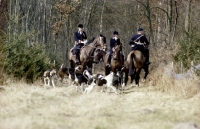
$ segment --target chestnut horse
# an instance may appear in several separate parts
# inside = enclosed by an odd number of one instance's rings
[[[113,81],[113,85],[115,85],[117,89],[119,90],[120,88],[118,85],[119,82],[121,87],[122,92],[123,90],[123,88],[125,84],[124,83],[123,74],[124,70],[121,70],[122,66],[122,61],[121,61],[123,57],[121,53],[119,48],[121,47],[119,45],[115,47],[115,51],[113,53],[113,57],[111,59],[111,68],[109,68],[106,66],[107,62],[108,54],[110,53],[106,53],[106,51],[102,49],[96,49],[96,51],[94,53],[94,61],[92,62],[96,63],[100,63],[98,62],[102,61],[104,62],[105,74],[106,76],[110,74],[111,70],[112,70],[112,71],[115,75],[114,79]],[[112,65],[115,63],[116,63],[116,65]],[[115,84],[114,83],[117,83]]]
[[[113,52],[111,59],[111,63],[110,68],[106,67],[105,70],[105,75],[108,75],[110,72],[111,71],[115,73],[116,73],[117,70],[121,71],[121,69],[123,64],[122,61],[123,63],[123,58],[124,58],[122,54],[121,53],[121,45],[116,45]],[[107,62],[108,54],[110,53],[107,53],[104,61],[104,64],[108,63]]]
[[[105,75],[106,75],[110,74],[110,70],[111,71],[115,73],[118,71],[116,70],[121,71],[122,66],[123,56],[120,51],[121,50],[120,46],[121,47],[120,45],[116,45],[115,48],[115,49],[112,55],[111,62],[111,67],[107,67],[106,65],[107,63],[107,59],[109,55],[109,51],[107,54],[104,50],[100,49],[97,49],[94,53],[94,61],[92,62],[97,63],[98,63],[102,60],[103,60],[105,69]]]
[[[98,46],[99,46],[103,47],[101,48],[106,47],[106,37],[100,34],[100,36],[96,37],[93,42],[87,45],[83,46],[83,47],[80,51],[80,64],[78,65],[82,65],[85,70],[86,68],[87,67],[92,69],[93,58],[94,52]],[[75,68],[75,55],[72,54],[71,49],[68,55],[69,55],[70,66],[71,68]]]
[[[148,67],[149,67],[148,65],[144,65],[145,63],[145,59],[146,59],[144,55],[143,55],[141,51],[137,50],[133,50],[128,54],[127,59],[125,63],[125,85],[126,85],[128,80],[128,76],[131,76],[131,84],[134,78],[135,80],[135,84],[139,86],[139,81],[140,77],[141,69],[144,69],[145,73],[144,79],[146,79],[146,78],[148,74]]]

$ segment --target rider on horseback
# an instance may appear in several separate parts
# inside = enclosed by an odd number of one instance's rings
[[[139,50],[143,53],[146,58],[145,64],[148,65],[150,64],[149,59],[149,52],[148,45],[149,47],[149,42],[144,34],[144,32],[142,28],[140,28],[136,31],[138,31],[137,34],[133,35],[133,36],[130,41],[129,43],[131,47],[131,50]]]
[[[109,67],[110,67],[111,61],[111,57],[113,53],[114,49],[116,45],[121,45],[120,39],[118,37],[119,33],[116,31],[114,31],[113,34],[113,36],[110,40],[110,51],[107,59],[107,63],[106,66]],[[122,53],[122,46],[121,49],[121,53],[123,57],[122,60],[123,60],[122,63],[122,68],[124,68],[124,55]]]
[[[85,44],[87,43],[87,36],[85,31],[83,31],[83,26],[84,25],[80,24],[78,26],[78,31],[74,32],[75,45],[76,45],[73,50],[73,54],[77,55],[76,56],[76,63],[75,61],[76,64],[80,62],[80,50],[84,45]]]

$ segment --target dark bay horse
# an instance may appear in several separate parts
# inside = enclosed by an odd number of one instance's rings
[[[86,68],[87,67],[92,69],[93,57],[94,52],[98,46],[99,46],[103,47],[101,48],[106,47],[106,37],[100,34],[100,36],[96,37],[93,42],[89,44],[84,46],[80,51],[80,64],[78,65],[82,65],[84,68],[85,70]],[[75,57],[72,53],[70,49],[69,55],[70,67],[73,68],[75,67]]]
[[[139,86],[139,81],[140,77],[141,69],[144,69],[145,73],[144,79],[146,79],[146,78],[148,74],[148,67],[149,67],[148,65],[144,65],[145,63],[145,57],[142,53],[141,51],[137,50],[133,50],[128,54],[127,59],[125,63],[125,85],[126,85],[128,80],[128,76],[131,76],[131,84],[134,78],[135,80],[135,84]]]
[[[104,63],[106,52],[106,51],[102,49],[96,49],[94,53],[94,58],[93,62],[97,64],[98,63],[101,61],[103,61]]]

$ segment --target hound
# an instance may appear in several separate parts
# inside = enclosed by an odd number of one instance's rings
[[[97,74],[96,77],[90,79],[90,82],[93,82],[86,88],[84,93],[88,93],[92,90],[95,85],[95,84],[99,86],[104,86],[105,84],[107,88],[113,89],[116,94],[118,94],[116,90],[116,87],[113,86],[114,73],[112,71],[109,75],[105,76],[104,76],[101,74]],[[102,87],[102,91],[103,89],[105,87]]]
[[[46,86],[50,86],[50,70],[46,70],[43,75],[44,79],[44,85]]]
[[[58,71],[58,75],[61,79],[61,83],[63,83],[64,76],[69,76],[69,69],[65,67],[62,66],[65,64],[62,64]]]
[[[54,69],[50,71],[50,77],[52,84],[53,88],[55,88],[55,81],[57,78],[57,74],[56,69]]]
[[[90,79],[91,71],[90,69],[87,69],[83,71],[83,67],[82,65],[78,65],[74,70],[74,74],[73,72],[70,72],[74,69],[71,69],[69,72],[69,78],[73,79],[72,80],[74,79],[73,83],[74,82],[76,85],[76,90],[78,93],[78,86],[79,84],[83,93],[84,87],[84,82],[86,85],[89,77]]]

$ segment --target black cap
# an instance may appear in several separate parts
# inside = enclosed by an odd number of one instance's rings
[[[114,30],[113,35],[118,35],[118,33],[119,32],[115,31]]]
[[[78,25],[79,28],[83,28],[83,25],[81,24]]]
[[[138,28],[138,31],[143,31],[143,28]]]

